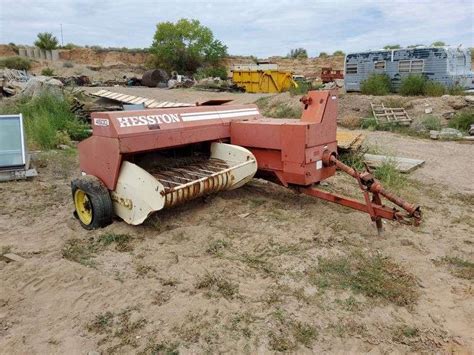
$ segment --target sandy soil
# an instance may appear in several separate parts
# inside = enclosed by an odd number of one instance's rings
[[[157,214],[140,226],[132,227],[118,220],[103,230],[86,232],[73,217],[69,181],[79,173],[76,154],[61,151],[41,154],[36,162],[40,175],[33,181],[0,183],[0,249],[25,257],[25,262],[0,262],[0,354],[87,354],[90,350],[105,353],[149,353],[176,350],[182,353],[295,351],[299,353],[398,353],[419,352],[442,353],[472,353],[474,312],[472,270],[471,278],[461,277],[455,266],[443,261],[445,257],[474,261],[472,216],[474,212],[472,189],[472,168],[473,145],[412,139],[388,133],[369,133],[369,143],[384,146],[395,154],[426,159],[426,165],[412,175],[400,194],[423,207],[425,221],[417,228],[387,221],[383,238],[377,236],[368,216],[339,206],[295,194],[281,187],[255,180],[241,189],[194,201],[183,206]],[[339,282],[346,274],[338,274],[340,267],[324,275],[323,262],[390,260],[380,268],[370,269],[357,281],[352,273],[346,284]],[[328,188],[354,194],[355,186],[350,179],[339,174],[329,180]],[[397,286],[385,285],[399,298],[374,287],[387,267]],[[126,235],[124,242],[103,242],[111,236]],[[374,285],[356,286],[368,279],[374,280]]]

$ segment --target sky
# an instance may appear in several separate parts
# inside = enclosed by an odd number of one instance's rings
[[[216,38],[228,46],[228,52],[233,55],[254,55],[260,58],[277,55],[285,55],[293,48],[305,48],[311,57],[316,56],[322,51],[329,53],[339,50],[348,52],[378,49],[388,44],[399,44],[403,46],[418,44],[428,45],[439,40],[451,45],[474,47],[474,0],[382,0],[378,1],[362,0],[219,0],[168,0],[137,0],[133,1],[117,0],[0,0],[0,43],[32,44],[38,32],[52,32],[61,41],[61,23],[63,30],[63,42],[81,45],[99,45],[105,47],[145,48],[151,45],[157,22],[175,21],[181,18],[197,19],[212,30]]]

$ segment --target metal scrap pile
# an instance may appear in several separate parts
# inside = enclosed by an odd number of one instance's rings
[[[63,86],[62,82],[56,79],[46,76],[30,76],[26,71],[11,69],[3,69],[0,71],[1,89],[1,94],[4,96],[10,96],[21,95],[30,97],[38,95],[41,91],[48,91],[54,94],[58,94]]]
[[[219,92],[245,92],[245,89],[234,84],[232,80],[223,80],[218,77],[214,78],[211,77],[199,80],[195,86],[199,90]]]
[[[11,96],[15,95],[24,90],[28,81],[29,81],[30,77],[27,72],[22,70],[9,69],[5,68],[0,71],[1,89],[2,95],[7,96]]]

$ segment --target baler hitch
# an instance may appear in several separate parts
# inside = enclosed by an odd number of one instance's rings
[[[323,156],[323,164],[326,166],[334,166],[356,179],[364,195],[365,204],[357,200],[337,195],[312,187],[300,189],[300,192],[329,201],[337,203],[348,207],[368,213],[373,221],[375,221],[379,235],[382,233],[382,218],[390,220],[395,220],[401,223],[410,224],[417,226],[420,224],[422,216],[420,207],[407,202],[384,188],[379,181],[375,179],[368,167],[366,172],[360,172],[338,160],[336,156],[328,153]],[[381,195],[385,198],[406,211],[406,214],[394,208],[388,207],[382,204]]]

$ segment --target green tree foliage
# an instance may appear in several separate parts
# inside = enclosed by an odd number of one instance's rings
[[[287,57],[295,59],[308,58],[308,55],[306,49],[302,48],[298,48],[294,49],[291,49],[290,52],[287,56]]]
[[[385,45],[383,48],[387,50],[394,49],[399,49],[402,47],[398,44],[392,44],[394,45],[388,44],[390,45]]]
[[[432,43],[432,46],[438,47],[439,45],[439,47],[446,46],[445,42],[441,41],[436,41]]]
[[[51,33],[47,32],[42,32],[44,33],[38,33],[37,38],[37,39],[34,43],[34,45],[40,48],[45,50],[49,50],[56,49],[58,46],[58,41],[56,37]]]
[[[212,31],[208,27],[202,26],[198,20],[179,19],[176,23],[168,22],[159,23],[156,30],[153,43],[150,49],[155,57],[155,65],[160,66],[167,70],[175,70],[181,73],[194,73],[200,67],[205,66],[213,66],[218,65],[219,61],[227,55],[227,47],[220,41],[214,38]]]
[[[391,82],[389,76],[385,74],[373,74],[368,77],[368,79],[361,82],[361,93],[369,95],[378,95],[376,96],[387,95],[391,90]]]
[[[328,53],[324,52],[320,52],[319,57],[320,58],[328,58],[329,54],[328,56]]]
[[[346,54],[341,50],[336,50],[333,54],[333,56],[343,56]]]

